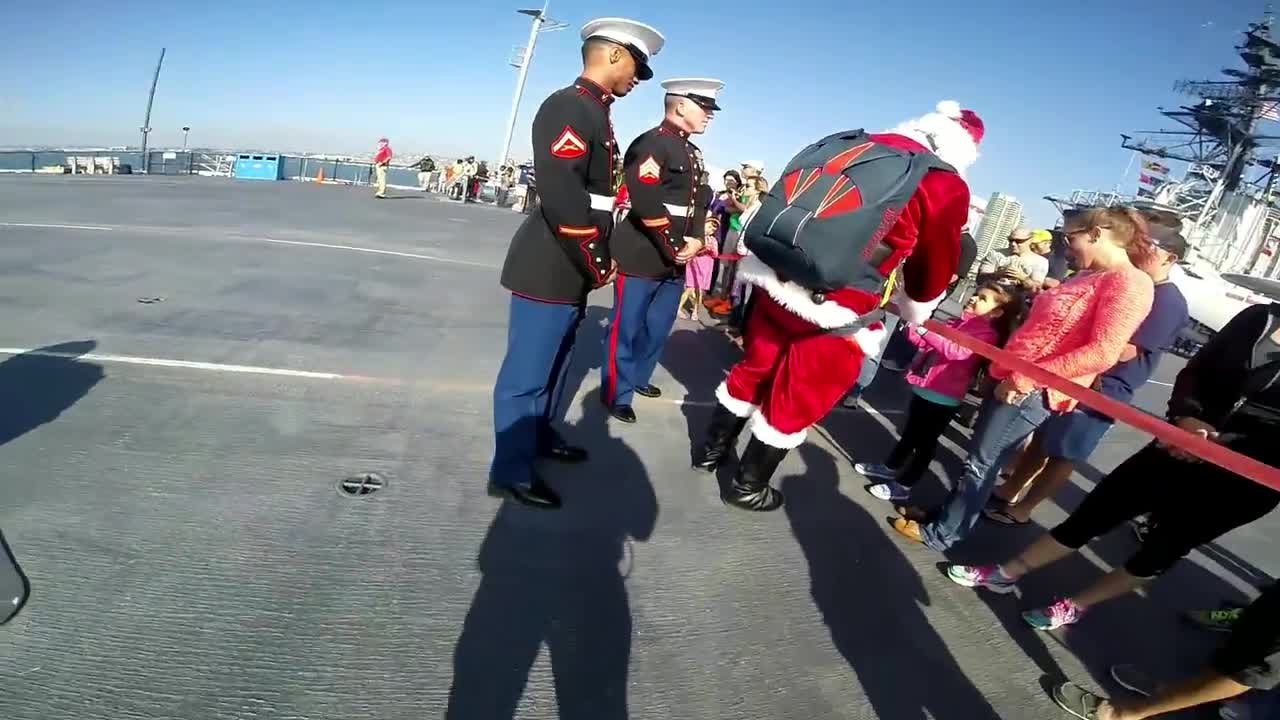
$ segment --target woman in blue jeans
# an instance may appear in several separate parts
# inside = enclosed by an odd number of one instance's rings
[[[1014,355],[1086,388],[1098,374],[1112,367],[1152,306],[1154,289],[1152,279],[1134,265],[1153,252],[1145,220],[1132,208],[1094,208],[1064,212],[1064,231],[1079,273],[1067,282],[1038,295],[1023,325],[1010,337],[1005,349]],[[983,405],[970,445],[964,473],[940,508],[928,513],[915,508],[898,508],[900,516],[890,521],[900,535],[944,552],[969,535],[994,488],[998,473],[1031,434],[1054,413],[1070,412],[1076,403],[1069,395],[1042,387],[1022,374],[993,364],[990,375],[1002,380]]]

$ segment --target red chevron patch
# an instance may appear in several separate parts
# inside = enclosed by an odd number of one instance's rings
[[[587,146],[585,142],[570,126],[566,125],[563,131],[552,144],[550,148],[551,154],[555,157],[563,159],[576,159],[586,154]]]

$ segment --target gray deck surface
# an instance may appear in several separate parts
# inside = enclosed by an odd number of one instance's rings
[[[889,507],[865,494],[850,459],[881,459],[906,401],[899,379],[884,373],[870,395],[876,413],[837,411],[781,468],[777,481],[790,497],[785,512],[754,516],[722,507],[712,480],[688,470],[690,437],[699,434],[734,350],[720,333],[680,320],[655,378],[667,397],[637,401],[639,425],[606,424],[596,393],[609,292],[597,292],[580,337],[565,433],[595,453],[586,466],[545,468],[567,503],[560,513],[539,513],[488,499],[483,488],[491,447],[490,390],[504,349],[507,299],[496,277],[518,214],[410,193],[380,203],[358,188],[192,178],[0,177],[0,408],[0,523],[30,577],[34,592],[24,614],[0,631],[0,718],[7,720],[206,718],[433,718],[463,718],[880,718],[892,720],[1059,717],[1041,682],[1062,675],[1108,690],[1107,664],[1136,661],[1162,677],[1193,669],[1219,639],[1181,626],[1176,612],[1235,598],[1280,569],[1273,516],[1198,552],[1138,597],[1116,601],[1063,632],[1037,635],[1022,625],[1018,609],[1073,590],[1135,547],[1126,529],[1115,532],[1085,555],[1028,579],[1020,596],[993,596],[955,587],[939,574],[937,553],[900,543],[884,523]],[[1049,527],[1105,472],[1142,444],[1137,433],[1116,430],[1059,505],[1046,505],[1035,519]],[[1004,559],[1037,531],[986,527],[954,556],[962,560]],[[334,483],[364,470],[385,474],[389,488],[361,500],[341,496]],[[953,475],[963,437],[954,427],[935,469]],[[229,371],[228,365],[338,374],[330,378]],[[1159,411],[1168,387],[1150,385],[1139,404]],[[1169,383],[1182,361],[1167,357],[1156,380]],[[140,364],[139,358],[211,363],[186,367]],[[27,354],[30,349],[85,355],[78,360]]]

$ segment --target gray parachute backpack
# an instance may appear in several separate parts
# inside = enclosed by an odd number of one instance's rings
[[[883,274],[879,269],[893,249],[883,242],[927,172],[935,169],[956,173],[955,169],[930,152],[910,152],[874,142],[862,129],[833,134],[805,148],[790,161],[770,191],[760,197],[761,205],[743,232],[747,248],[786,281],[792,281],[814,293],[814,301],[821,303],[826,292],[851,287],[876,294],[887,305],[898,269]]]

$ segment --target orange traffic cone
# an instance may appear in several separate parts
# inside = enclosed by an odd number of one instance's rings
[[[316,178],[316,183],[323,184],[325,176],[323,167],[321,167],[318,172]]]

